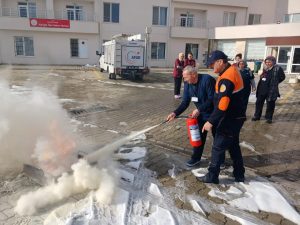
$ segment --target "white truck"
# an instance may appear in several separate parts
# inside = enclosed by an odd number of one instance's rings
[[[149,69],[147,63],[147,45],[146,41],[142,37],[142,35],[129,36],[122,34],[124,35],[120,35],[114,36],[112,40],[108,41],[103,44],[103,52],[100,56],[99,62],[100,66],[100,71],[106,71],[109,75],[109,79],[116,79],[117,75],[121,76],[120,77],[134,80],[138,79],[142,80],[145,74],[149,74]]]

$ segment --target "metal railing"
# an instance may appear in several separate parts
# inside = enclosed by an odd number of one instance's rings
[[[4,7],[0,8],[0,17],[15,17],[34,18],[38,18],[59,19],[71,20],[82,21],[95,21],[95,17],[94,14],[90,14],[86,13],[87,12],[83,10],[76,12],[71,12],[66,9],[62,10],[49,11],[45,10],[32,10],[22,11],[17,8],[13,8]]]
[[[207,21],[199,19],[200,18],[188,17],[180,17],[175,19],[175,25],[176,27],[180,27],[201,28],[207,28]]]

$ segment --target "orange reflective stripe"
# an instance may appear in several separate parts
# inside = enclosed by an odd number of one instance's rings
[[[238,92],[244,88],[243,80],[241,75],[239,71],[236,67],[237,66],[232,65],[221,75],[223,76],[218,77],[218,79],[216,83],[216,93],[220,92],[219,91],[219,82],[223,79],[227,79],[231,81],[234,85],[234,88],[233,93],[234,93]]]
[[[226,111],[229,105],[230,99],[229,97],[225,96],[221,98],[219,102],[218,107],[221,111]]]

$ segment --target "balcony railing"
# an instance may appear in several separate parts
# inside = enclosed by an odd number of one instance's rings
[[[175,19],[175,26],[178,27],[183,27],[200,28],[207,28],[207,22],[198,18],[190,17],[180,17]]]
[[[95,19],[94,14],[90,14],[86,13],[87,12],[83,10],[77,11],[71,11],[66,9],[62,10],[56,10],[53,12],[45,10],[30,10],[26,11],[22,10],[22,11],[17,8],[11,8],[3,7],[1,8],[0,9],[0,17],[15,17],[34,18],[38,18],[59,19],[71,20],[82,21],[95,21]]]

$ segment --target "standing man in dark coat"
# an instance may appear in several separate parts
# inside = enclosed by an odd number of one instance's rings
[[[275,108],[275,102],[280,95],[278,86],[285,78],[285,74],[282,68],[276,64],[276,59],[272,56],[268,56],[265,60],[266,67],[263,72],[258,83],[256,95],[257,98],[256,103],[255,113],[252,121],[260,120],[262,114],[263,106],[265,101],[267,102],[267,106],[265,116],[267,123],[272,123],[273,116]]]
[[[198,122],[202,145],[198,147],[193,147],[193,152],[190,160],[185,164],[190,167],[199,164],[201,159],[207,135],[206,131],[202,132],[201,129],[213,110],[213,99],[214,93],[215,79],[211,76],[207,74],[198,74],[196,68],[191,66],[186,66],[183,71],[184,87],[184,91],[183,98],[181,103],[176,110],[167,116],[167,120],[170,121],[174,119],[182,113],[187,109],[191,101],[195,104],[196,108],[191,115],[192,118],[197,118]]]

